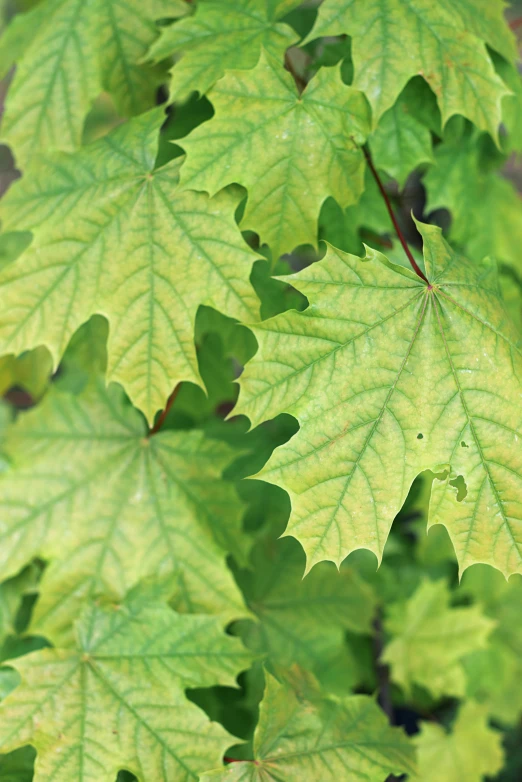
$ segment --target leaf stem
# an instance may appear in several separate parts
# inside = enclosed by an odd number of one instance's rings
[[[366,145],[362,145],[362,149],[371,172],[377,184],[384,201],[398,238],[415,273],[429,285],[428,279],[415,260],[411,252],[393,211],[389,198],[371,157],[369,150]]]
[[[181,384],[178,384],[174,389],[168,399],[165,407],[158,418],[157,422],[155,424],[150,430],[148,436],[150,437],[154,435],[160,431],[171,408],[180,390]]]

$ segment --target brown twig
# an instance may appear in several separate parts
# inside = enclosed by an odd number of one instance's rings
[[[167,403],[165,407],[159,416],[157,421],[154,426],[150,429],[149,433],[149,437],[154,435],[160,431],[171,408],[179,392],[181,386],[179,383],[174,389],[168,399]]]
[[[362,148],[371,172],[377,184],[384,201],[398,238],[415,273],[429,285],[428,279],[415,260],[411,252],[393,211],[390,201],[379,175],[374,165],[368,148],[364,145]]]

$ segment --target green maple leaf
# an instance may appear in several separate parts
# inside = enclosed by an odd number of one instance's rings
[[[301,431],[285,445],[277,449],[262,474],[265,479],[282,486],[290,495],[293,511],[287,531],[301,542],[307,554],[308,567],[325,558],[340,564],[351,551],[363,547],[372,550],[380,561],[391,523],[402,506],[415,477],[425,469],[446,470],[448,475],[433,483],[429,521],[447,526],[462,570],[477,561],[492,564],[506,574],[522,571],[521,523],[522,475],[519,440],[522,436],[522,365],[518,339],[500,297],[496,267],[492,262],[472,263],[456,255],[443,239],[439,228],[418,224],[424,239],[424,263],[430,286],[408,269],[394,265],[374,250],[364,260],[329,248],[325,259],[286,279],[309,299],[310,307],[303,312],[287,312],[253,328],[261,349],[242,375],[238,412],[247,415],[254,424],[286,411],[298,419]]]
[[[161,61],[174,54],[179,58],[172,72],[170,99],[179,101],[186,99],[193,90],[204,94],[229,70],[253,68],[257,64],[261,50],[265,49],[277,60],[282,62],[285,50],[298,40],[297,34],[287,25],[279,21],[299,1],[261,0],[207,0],[198,6],[194,15],[186,18],[162,30],[161,36],[152,46],[149,55],[154,61]]]
[[[4,230],[31,230],[34,242],[0,273],[0,289],[10,308],[0,316],[0,353],[17,353],[44,343],[57,363],[74,331],[95,312],[106,315],[110,323],[108,378],[123,383],[130,397],[151,422],[157,410],[163,407],[175,384],[183,379],[200,383],[193,333],[197,307],[203,303],[225,311],[228,316],[248,320],[255,319],[258,303],[248,279],[254,255],[243,241],[233,218],[239,198],[227,191],[210,200],[204,195],[178,189],[178,160],[154,171],[158,133],[163,117],[159,109],[128,122],[103,139],[73,154],[59,153],[48,156],[10,190],[3,207]]]
[[[111,94],[120,113],[127,116],[139,113],[154,105],[158,85],[165,79],[165,68],[154,68],[141,64],[145,54],[159,32],[154,20],[183,13],[187,5],[170,0],[149,0],[145,3],[135,0],[46,0],[27,13],[16,16],[0,43],[0,71],[4,72],[16,61],[17,70],[7,98],[2,127],[3,136],[14,149],[17,162],[25,167],[31,157],[51,149],[73,151],[80,143],[84,121],[94,98],[104,90]]]
[[[413,775],[411,779],[420,782],[438,782],[443,779],[447,782],[461,782],[465,778],[467,782],[481,782],[487,776],[495,776],[503,766],[502,735],[488,727],[487,711],[473,702],[466,702],[461,707],[451,734],[438,724],[423,722],[421,732],[414,739],[417,748],[418,764],[418,775]]]
[[[2,476],[0,535],[2,576],[14,574],[36,555],[51,561],[40,585],[41,592],[30,631],[60,643],[71,634],[71,622],[85,600],[106,593],[118,600],[142,577],[164,580],[178,610],[220,612],[232,616],[245,615],[240,594],[224,561],[228,550],[243,556],[241,546],[248,542],[240,536],[243,507],[232,484],[221,479],[222,470],[231,462],[232,452],[227,445],[204,438],[201,432],[161,432],[148,439],[142,416],[128,405],[120,388],[99,382],[90,384],[79,396],[56,390],[49,392],[40,406],[22,417],[9,431],[4,448],[11,465]]]
[[[480,128],[489,131],[497,141],[498,128],[502,118],[501,108],[502,98],[510,92],[496,73],[486,43],[509,60],[514,60],[517,56],[514,38],[503,18],[504,3],[500,0],[442,0],[436,3],[425,0],[326,0],[320,8],[316,24],[307,39],[346,33],[352,36],[352,53],[355,71],[354,86],[364,91],[372,106],[375,125],[386,110],[390,108],[409,79],[418,74],[423,76],[436,94],[444,123],[454,114],[462,114]]]
[[[244,571],[238,579],[246,601],[259,622],[246,624],[242,635],[248,645],[257,652],[266,654],[272,664],[288,667],[295,663],[314,671],[316,675],[343,650],[345,630],[357,633],[370,634],[376,603],[372,590],[349,568],[342,568],[340,574],[331,563],[319,563],[303,581],[304,556],[300,546],[294,540],[286,539],[275,543],[271,540],[257,546],[252,555],[253,569]]]
[[[354,696],[343,698],[321,698],[315,690],[308,691],[313,685],[305,681],[304,693],[267,675],[265,693],[260,709],[260,720],[254,738],[254,761],[233,763],[225,769],[202,775],[202,782],[210,782],[215,779],[240,781],[273,779],[278,780],[302,779],[311,782],[346,779],[380,782],[388,775],[415,771],[413,748],[401,730],[389,726],[386,718],[372,698],[365,696]]]
[[[214,193],[234,181],[248,188],[249,195],[242,227],[255,231],[270,245],[274,259],[300,244],[316,244],[318,217],[321,205],[328,196],[333,196],[342,207],[357,201],[363,189],[364,159],[358,145],[364,141],[369,129],[368,107],[364,95],[342,83],[339,68],[322,69],[299,97],[293,78],[264,53],[253,71],[229,73],[208,94],[215,108],[215,115],[210,121],[195,129],[181,144],[188,154],[181,171],[182,186]]]
[[[394,106],[383,114],[376,129],[369,140],[373,159],[376,166],[398,182],[400,189],[402,189],[408,176],[421,164],[433,162],[432,142],[430,130],[412,114],[406,101],[399,99]]]
[[[382,661],[390,666],[392,678],[409,693],[413,684],[421,685],[436,698],[446,695],[463,697],[466,690],[466,679],[462,660],[469,653],[485,647],[487,638],[495,626],[494,622],[483,614],[479,607],[475,606],[454,608],[449,605],[450,593],[444,581],[434,582],[425,581],[405,603],[391,605],[385,627],[392,638],[383,653]]]
[[[452,215],[450,236],[453,241],[463,246],[469,256],[479,259],[488,255],[513,266],[521,273],[522,265],[518,249],[522,240],[522,206],[519,194],[513,184],[488,167],[483,155],[482,140],[477,133],[465,138],[457,135],[438,146],[435,152],[435,165],[430,168],[424,179],[427,192],[427,211],[442,208],[448,209]]]
[[[197,780],[198,773],[218,762],[232,737],[219,725],[209,722],[207,716],[185,698],[184,688],[234,683],[237,675],[251,662],[238,640],[224,634],[224,621],[218,617],[178,615],[164,605],[136,597],[117,609],[87,608],[77,626],[75,644],[70,648],[43,650],[9,662],[20,674],[22,682],[1,704],[0,749],[5,752],[30,743],[38,750],[34,782],[71,782],[112,782],[120,768],[129,769],[145,782]]]
[[[487,706],[488,714],[503,724],[516,724],[522,710],[522,630],[519,619],[522,608],[522,581],[520,577],[512,577],[508,583],[498,572],[486,566],[476,566],[466,572],[461,587],[464,593],[478,600],[488,616],[495,620],[497,626],[491,635],[486,649],[478,650],[463,660],[467,678],[467,696]]]

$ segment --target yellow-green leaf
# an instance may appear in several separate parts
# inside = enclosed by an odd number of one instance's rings
[[[210,200],[204,195],[178,189],[178,160],[154,171],[158,134],[164,114],[158,109],[117,128],[108,136],[74,154],[58,153],[48,156],[10,190],[3,207],[5,230],[31,230],[34,236],[32,244],[0,273],[0,293],[9,306],[0,313],[0,353],[18,353],[42,344],[49,348],[56,365],[74,331],[95,312],[106,316],[110,320],[108,378],[123,383],[131,399],[152,421],[157,410],[163,408],[174,386],[183,379],[200,383],[193,333],[198,305],[208,304],[234,318],[255,320],[259,302],[248,280],[254,255],[243,241],[233,218],[238,198],[227,191]]]
[[[503,18],[504,3],[500,0],[418,0],[325,0],[319,10],[318,19],[308,38],[346,34],[352,35],[352,49],[355,72],[353,85],[365,92],[372,106],[375,125],[386,110],[390,108],[410,78],[417,75],[423,76],[436,94],[444,123],[454,114],[462,114],[498,140],[498,128],[502,117],[501,108],[502,98],[510,92],[496,72],[487,49],[487,44],[509,59],[515,59],[517,54],[513,36]]]
[[[263,48],[282,64],[285,50],[299,39],[296,33],[287,25],[278,20],[300,2],[281,2],[277,0],[206,0],[197,7],[193,16],[189,16],[162,30],[161,37],[152,45],[149,57],[157,62],[174,55],[178,60],[172,72],[170,95],[171,100],[183,101],[193,90],[204,94],[229,70],[254,68],[259,58],[260,53]]]
[[[325,558],[339,564],[353,549],[370,548],[380,561],[391,524],[403,504],[414,478],[426,468],[447,473],[433,484],[429,521],[447,526],[462,570],[475,562],[487,562],[508,575],[522,570],[522,359],[517,337],[500,297],[496,267],[492,262],[472,263],[454,253],[435,226],[418,225],[424,237],[424,262],[429,285],[406,268],[391,264],[385,257],[371,250],[365,260],[329,248],[325,259],[286,279],[309,298],[310,306],[303,312],[288,312],[263,322],[253,330],[261,348],[242,375],[238,411],[247,415],[254,424],[286,411],[297,418],[301,429],[287,444],[276,450],[262,474],[268,481],[283,486],[289,493],[293,507],[287,533],[299,539],[307,554],[308,567]]]
[[[359,147],[369,131],[369,111],[364,95],[342,83],[339,68],[321,70],[300,97],[292,77],[268,56],[263,55],[254,71],[228,73],[208,94],[216,110],[214,117],[191,133],[181,144],[187,153],[187,159],[180,172],[183,186],[214,193],[235,181],[248,189],[248,199],[242,227],[259,233],[263,242],[269,243],[274,259],[302,243],[317,243],[317,223],[321,205],[328,196],[333,196],[342,207],[356,202],[363,190],[364,158]]]

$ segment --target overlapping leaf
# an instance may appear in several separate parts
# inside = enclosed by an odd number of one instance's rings
[[[179,0],[149,0],[145,3],[135,0],[45,0],[29,12],[15,17],[0,43],[0,71],[5,71],[15,61],[17,66],[16,74],[8,94],[2,126],[2,135],[14,149],[18,163],[25,167],[31,157],[49,149],[73,150],[80,144],[84,121],[93,100],[103,89],[113,96],[120,114],[129,115],[137,114],[154,105],[157,87],[165,77],[164,69],[142,65],[142,60],[158,33],[155,19],[183,14],[189,7]]]
[[[231,738],[221,726],[209,722],[205,715],[185,698],[184,687],[233,684],[238,673],[249,664],[249,657],[238,641],[223,633],[223,621],[216,617],[177,615],[164,605],[136,598],[127,605],[105,609],[91,607],[86,610],[77,628],[76,642],[72,648],[39,651],[11,663],[19,672],[22,682],[0,706],[0,750],[6,752],[29,743],[38,751],[34,782],[71,782],[113,782],[119,769],[129,769],[145,782],[183,782],[197,778],[199,772],[218,763]]]
[[[212,198],[178,189],[179,162],[173,161],[157,171],[153,168],[162,113],[157,110],[133,120],[96,143],[72,155],[63,153],[49,156],[9,192],[2,211],[5,230],[32,230],[34,241],[20,257],[0,272],[0,295],[4,305],[0,320],[0,353],[15,353],[43,344],[49,348],[56,364],[73,332],[96,311],[107,316],[110,325],[108,378],[122,382],[134,403],[152,420],[157,410],[163,407],[177,381],[199,379],[193,335],[197,307],[205,302],[230,316],[250,320],[256,317],[258,302],[248,280],[254,255],[244,243],[233,219],[237,198],[228,192]]]
[[[292,7],[300,4],[298,0],[227,0],[207,0],[198,6],[193,16],[187,17],[163,30],[161,36],[151,48],[150,57],[158,62],[172,55],[180,58],[173,70],[170,93],[171,100],[184,100],[193,90],[205,94],[228,70],[254,68],[259,58],[260,53],[263,48],[282,64],[284,51],[299,39],[296,34],[288,25],[278,22]]]
[[[406,603],[391,606],[385,628],[393,638],[384,650],[383,661],[390,666],[392,679],[410,693],[414,684],[421,685],[436,698],[446,695],[463,697],[466,690],[466,680],[462,660],[468,654],[486,646],[486,640],[496,624],[492,620],[483,615],[479,607],[449,607],[450,593],[444,581],[434,582],[425,581]]]
[[[394,102],[409,79],[419,74],[425,78],[437,96],[444,124],[452,114],[462,114],[497,139],[503,97],[510,92],[495,71],[486,44],[510,60],[514,60],[517,54],[513,36],[503,18],[504,3],[500,0],[445,0],[435,3],[428,0],[325,0],[319,10],[318,19],[309,37],[351,34],[354,66],[354,85],[365,92],[372,106],[375,124]]]
[[[303,553],[296,541],[288,539],[275,543],[271,540],[257,546],[252,558],[253,569],[245,571],[239,581],[247,603],[258,619],[257,623],[249,622],[243,635],[248,645],[258,652],[266,654],[271,663],[288,667],[296,663],[319,675],[342,652],[345,631],[350,630],[356,633],[370,633],[375,607],[375,600],[370,588],[359,579],[353,570],[344,567],[340,573],[329,563],[320,563],[303,581],[304,561]]]
[[[264,322],[254,329],[261,348],[243,375],[238,409],[256,423],[285,411],[297,417],[301,429],[290,442],[277,450],[262,475],[289,491],[293,510],[287,533],[298,538],[305,548],[309,567],[324,558],[339,563],[355,548],[370,548],[380,560],[391,523],[404,502],[414,478],[425,469],[447,470],[447,477],[433,483],[429,522],[446,524],[462,570],[476,561],[490,563],[507,574],[522,571],[522,406],[522,361],[515,334],[500,298],[496,268],[493,263],[473,264],[458,256],[445,243],[438,228],[420,225],[424,240],[424,256],[429,285],[407,269],[393,265],[383,256],[370,250],[365,261],[330,248],[325,259],[290,278],[293,285],[308,297],[311,306],[302,313],[290,312]]]
[[[413,749],[400,729],[390,727],[384,715],[372,698],[365,696],[354,696],[341,699],[321,699],[305,685],[304,692],[279,682],[267,674],[265,695],[261,705],[260,720],[254,738],[254,761],[233,763],[227,769],[203,775],[202,782],[214,780],[259,781],[271,778],[279,780],[302,779],[311,782],[346,779],[380,782],[390,773],[398,774],[415,771]]]
[[[342,207],[357,201],[363,189],[364,159],[359,147],[369,131],[369,110],[363,94],[342,84],[339,69],[322,69],[300,97],[291,76],[269,57],[264,55],[253,71],[229,73],[214,87],[209,96],[215,108],[215,117],[195,130],[181,143],[188,156],[181,172],[183,186],[214,193],[234,181],[248,188],[248,199],[242,227],[259,233],[262,240],[270,245],[274,259],[303,243],[317,244],[317,222],[321,205],[328,196],[333,196]]]
[[[16,572],[36,555],[52,561],[44,576],[32,626],[34,632],[60,642],[71,633],[71,622],[86,599],[105,593],[118,600],[142,577],[165,580],[177,608],[184,611],[220,611],[231,616],[244,613],[240,594],[224,561],[227,550],[241,552],[240,524],[242,507],[233,485],[221,480],[221,472],[232,458],[230,448],[216,441],[206,441],[200,432],[164,432],[147,439],[143,418],[126,403],[122,390],[113,385],[106,389],[102,381],[87,388],[80,396],[58,391],[51,392],[37,409],[25,415],[10,431],[4,448],[11,461],[10,468],[2,475],[0,510],[1,570],[4,578]]]
[[[435,154],[435,165],[431,167],[424,179],[427,192],[427,210],[443,208],[451,211],[452,221],[450,235],[451,239],[462,246],[470,256],[479,260],[488,254],[522,272],[522,263],[518,249],[522,240],[522,201],[513,184],[491,169],[482,153],[480,137],[473,135],[467,138],[457,137],[449,139],[438,147]]]

